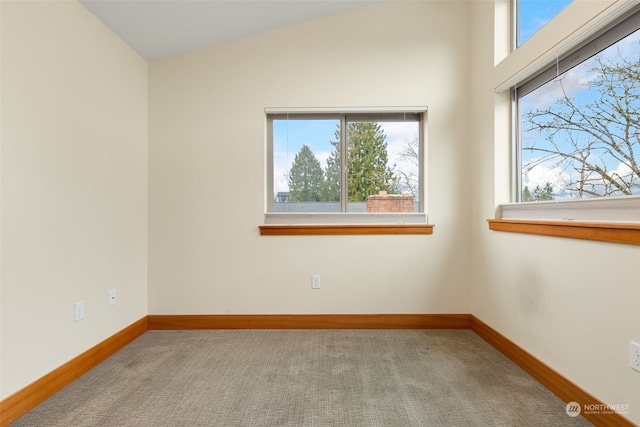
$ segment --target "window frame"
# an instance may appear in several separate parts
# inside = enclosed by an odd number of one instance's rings
[[[307,225],[318,227],[330,224],[353,226],[384,224],[406,225],[427,223],[426,202],[426,135],[427,107],[379,107],[319,108],[265,108],[266,136],[266,179],[264,225]],[[358,119],[373,121],[402,121],[404,115],[418,122],[419,164],[418,200],[419,212],[393,213],[367,213],[347,211],[348,199],[342,195],[347,194],[346,169],[346,140],[347,124]],[[340,119],[341,143],[341,198],[340,202],[341,212],[326,213],[316,212],[274,212],[274,198],[272,197],[274,181],[274,158],[273,121],[293,116],[297,119]],[[364,233],[352,232],[337,234],[379,234],[370,230]],[[313,232],[308,234],[325,234]],[[420,234],[431,234],[422,232]]]
[[[631,11],[629,15],[617,20],[598,31],[588,39],[544,67],[538,73],[515,86],[515,90],[520,91],[519,98],[524,96],[548,82],[559,75],[569,70],[585,60],[609,47],[640,28],[640,8],[636,8]]]

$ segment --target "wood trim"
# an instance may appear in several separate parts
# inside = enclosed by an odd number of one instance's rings
[[[528,373],[535,379],[565,402],[578,402],[583,409],[585,404],[605,405],[605,404],[567,379],[547,365],[471,314],[471,330],[481,337],[508,358]],[[632,427],[636,425],[622,415],[616,414],[595,414],[582,411],[581,415],[595,425],[605,427]]]
[[[490,230],[561,237],[592,240],[618,243],[633,244],[640,245],[640,225],[632,224],[610,223],[597,223],[557,221],[516,220],[502,219],[489,219],[488,221]]]
[[[433,229],[434,225],[430,224],[350,224],[338,225],[316,224],[310,224],[306,225],[263,225],[259,226],[261,236],[285,235],[372,235],[395,234],[433,234]]]
[[[23,415],[109,357],[143,334],[147,331],[147,318],[144,317],[93,347],[10,396],[0,401],[0,427],[5,427]]]
[[[470,315],[466,314],[343,314],[336,315],[326,314],[308,315],[304,314],[292,314],[288,315],[148,315],[148,330],[177,330],[200,329],[466,329],[470,328]]]

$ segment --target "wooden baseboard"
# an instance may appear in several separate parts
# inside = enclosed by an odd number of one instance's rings
[[[204,329],[469,329],[471,324],[470,315],[466,314],[355,314],[339,315],[319,314],[315,315],[297,314],[289,315],[148,315],[148,330],[181,330]]]
[[[35,407],[64,387],[72,382],[147,331],[147,318],[145,317],[136,322],[88,350],[12,395],[0,401],[0,427],[5,427],[27,412]]]
[[[605,404],[570,381],[541,361],[474,316],[471,316],[471,325],[470,329],[494,347],[513,362],[524,370],[544,386],[565,402],[576,402],[584,409],[586,404],[604,408]],[[633,427],[637,425],[620,414],[597,413],[582,411],[582,416],[595,425],[605,427]]]

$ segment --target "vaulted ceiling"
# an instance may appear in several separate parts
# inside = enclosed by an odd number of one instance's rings
[[[148,61],[152,61],[199,49],[337,13],[374,3],[381,0],[196,0],[79,0],[85,7]]]

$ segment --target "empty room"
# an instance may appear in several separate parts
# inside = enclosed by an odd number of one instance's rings
[[[286,1],[95,0],[1,1],[0,9],[0,426],[194,426],[493,426],[635,426],[640,421],[640,6],[631,0],[418,0]]]

